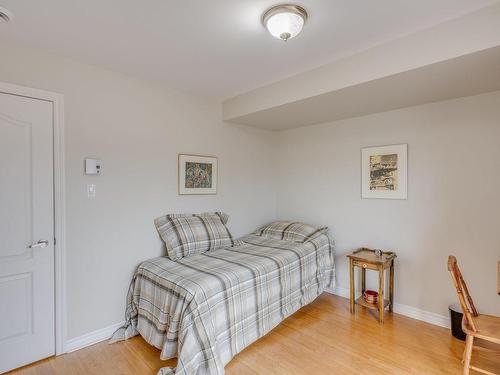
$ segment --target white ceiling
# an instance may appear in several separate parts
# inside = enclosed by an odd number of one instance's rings
[[[15,19],[7,24],[0,24],[0,40],[39,48],[75,59],[148,79],[158,80],[181,90],[222,99],[259,87],[330,62],[338,58],[467,13],[497,2],[493,0],[306,0],[297,2],[308,10],[310,17],[302,33],[296,38],[285,43],[271,37],[261,25],[260,18],[265,9],[281,1],[259,0],[75,0],[0,0],[0,7],[5,7],[14,13]]]

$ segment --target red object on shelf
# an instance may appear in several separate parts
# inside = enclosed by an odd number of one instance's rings
[[[378,292],[371,290],[367,290],[363,293],[363,297],[366,302],[372,304],[376,304],[378,301]]]

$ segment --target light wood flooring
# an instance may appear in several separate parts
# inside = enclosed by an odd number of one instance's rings
[[[270,374],[296,375],[313,374],[429,374],[462,374],[461,358],[465,343],[453,338],[448,330],[395,314],[386,314],[385,325],[379,325],[371,311],[358,306],[355,316],[350,315],[348,300],[325,293],[310,305],[306,306],[283,322],[271,332],[236,356],[226,367],[226,375]],[[147,344],[140,336],[111,345],[103,342],[69,354],[44,360],[10,373],[18,375],[65,374],[83,375],[96,374],[155,374],[161,366],[175,366],[175,360],[163,361],[159,359],[160,351]],[[473,362],[478,361],[492,371],[500,374],[500,352],[493,353],[482,348],[473,352]]]

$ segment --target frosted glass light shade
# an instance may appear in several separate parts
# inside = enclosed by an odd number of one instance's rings
[[[270,9],[264,14],[263,19],[264,24],[272,36],[285,41],[298,35],[301,31],[304,25],[307,15],[306,10],[298,6],[290,5],[280,5]]]

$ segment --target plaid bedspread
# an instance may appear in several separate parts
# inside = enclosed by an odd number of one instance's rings
[[[224,374],[224,366],[238,353],[271,330],[287,317],[319,296],[325,287],[333,287],[335,270],[331,240],[325,235],[321,235],[306,244],[267,238],[251,234],[241,238],[243,244],[232,248],[213,251],[173,261],[164,256],[143,262],[137,269],[130,286],[127,299],[126,324],[113,335],[111,343],[139,334],[150,344],[161,349],[161,359],[178,358],[177,368],[162,368],[158,374],[164,375],[168,374],[185,375]]]

